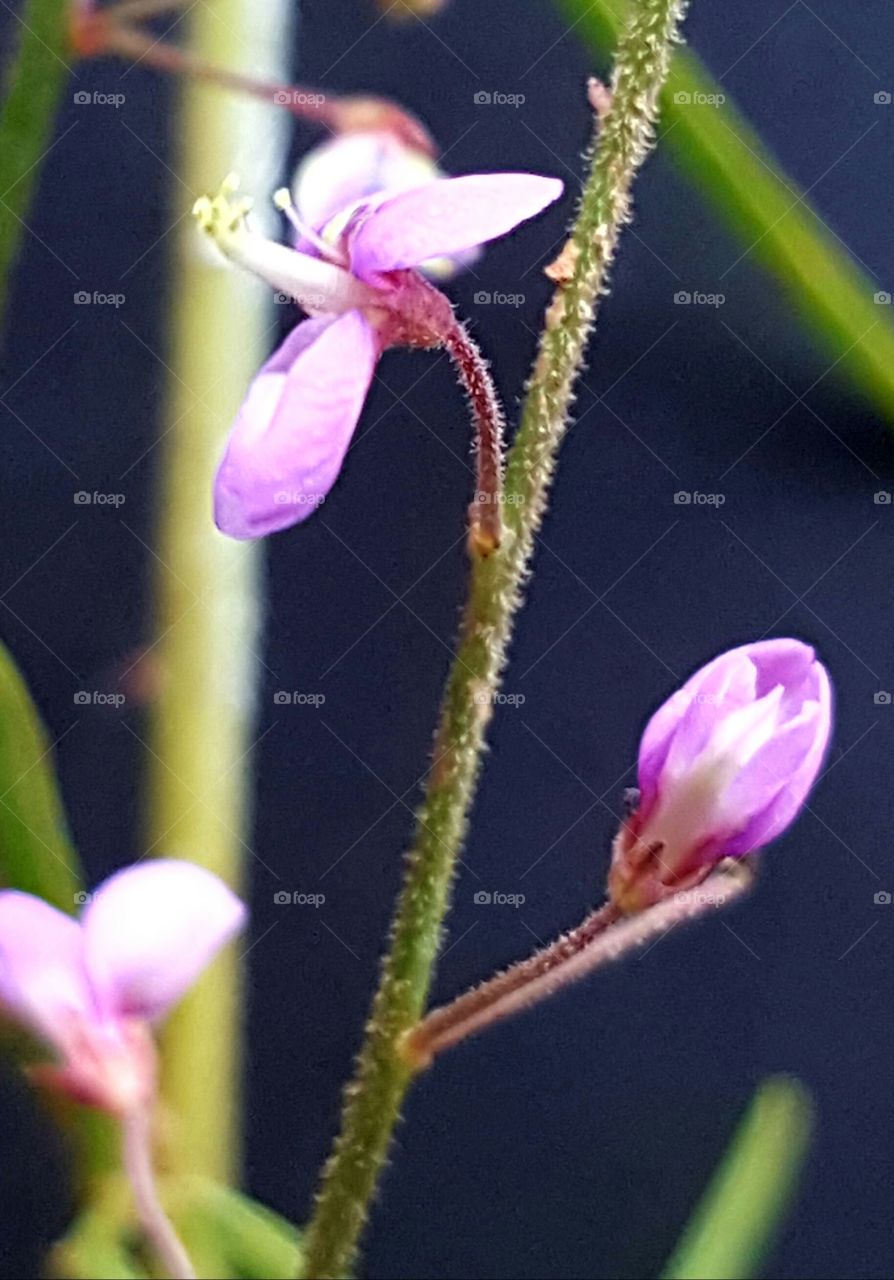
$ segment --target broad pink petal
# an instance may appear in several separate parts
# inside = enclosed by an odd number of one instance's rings
[[[356,221],[350,233],[349,246],[352,270],[363,280],[379,272],[415,266],[440,256],[450,256],[508,233],[520,223],[538,214],[561,195],[564,185],[557,179],[522,173],[496,173],[437,180],[383,200]]]
[[[73,1016],[90,1013],[91,993],[84,974],[82,928],[76,921],[37,897],[15,891],[2,891],[0,895],[0,1004],[11,1016],[50,1043],[63,1049]]]
[[[235,538],[254,539],[303,521],[316,510],[336,480],[362,408],[381,349],[378,337],[361,314],[351,310],[335,320],[315,319],[301,322],[256,377],[233,428],[215,480],[215,521],[222,531]]]
[[[243,904],[219,878],[193,863],[173,860],[150,860],[112,875],[99,889],[83,916],[85,966],[101,1013],[109,1017],[130,1016],[154,1019],[164,1014],[188,989],[217,952],[243,925],[246,913]]]

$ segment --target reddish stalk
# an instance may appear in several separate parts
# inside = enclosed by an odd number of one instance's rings
[[[477,466],[476,493],[470,508],[470,545],[478,555],[487,556],[499,546],[502,538],[503,465],[502,460],[504,420],[501,405],[486,362],[477,346],[462,323],[454,321],[444,336],[444,344],[467,392],[475,421]]]

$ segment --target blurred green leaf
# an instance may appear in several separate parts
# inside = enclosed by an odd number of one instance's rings
[[[300,1273],[301,1253],[301,1236],[297,1229],[280,1216],[237,1191],[209,1180],[200,1180],[188,1197],[187,1211],[176,1215],[187,1249],[195,1248],[198,1263],[200,1250],[196,1249],[202,1238],[213,1240],[216,1251],[228,1264],[229,1274],[241,1280],[290,1280]]]
[[[7,93],[0,111],[0,290],[0,322],[3,317],[8,290],[8,279],[22,239],[33,190],[39,176],[42,160],[50,147],[57,104],[68,75],[67,31],[70,6],[68,0],[27,0],[19,7],[20,15],[7,13],[5,26],[13,51],[9,65],[2,68],[3,86]]]
[[[82,883],[77,856],[69,838],[66,821],[55,778],[50,743],[27,688],[9,652],[0,643],[0,885],[35,894],[70,914],[75,910]]]
[[[894,426],[894,309],[874,303],[875,285],[857,265],[777,163],[735,105],[727,88],[714,80],[692,51],[678,49],[661,100],[660,147],[669,152],[705,200],[723,216],[741,241],[743,259],[755,257],[780,281],[805,327],[821,342],[831,360],[847,372],[873,406]],[[629,10],[628,0],[558,0],[559,9],[572,21],[572,31],[598,55],[609,56]],[[721,107],[697,109],[690,105],[692,96],[720,94],[726,98]]]
[[[746,1280],[757,1275],[778,1228],[792,1202],[812,1132],[812,1108],[808,1093],[798,1081],[783,1077],[767,1079],[756,1094],[721,1165],[696,1210],[663,1273],[664,1280]]]

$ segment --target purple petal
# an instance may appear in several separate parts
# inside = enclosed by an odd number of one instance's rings
[[[536,215],[560,196],[564,185],[557,179],[522,173],[498,173],[437,180],[384,200],[356,222],[349,243],[352,270],[363,280],[379,272],[418,265],[431,259],[456,254],[509,232],[518,224]]]
[[[215,480],[215,521],[221,530],[236,539],[257,538],[305,520],[323,500],[338,475],[366,397],[381,348],[377,335],[358,311],[349,311],[336,320],[316,319],[301,322],[257,375],[234,425]]]
[[[188,989],[217,952],[243,925],[246,913],[243,904],[219,878],[203,868],[185,861],[153,860],[123,870],[106,881],[93,898],[83,918],[86,969],[101,1013],[110,1017],[131,1016],[154,1019],[164,1014]]]
[[[82,929],[78,922],[40,899],[17,891],[0,891],[0,1004],[15,1018],[41,1037],[59,1047],[64,1047],[72,1016],[86,1014],[91,1008],[91,994],[84,974]]]

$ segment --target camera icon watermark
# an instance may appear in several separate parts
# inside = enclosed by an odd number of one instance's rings
[[[721,493],[703,493],[699,491],[676,491],[672,499],[675,505],[713,506],[718,508],[726,503],[726,495]]]
[[[881,290],[874,293],[874,300],[875,305],[892,305],[892,292]]]
[[[877,105],[892,105],[892,93],[889,91],[876,91],[873,96],[873,102]]]
[[[73,498],[74,504],[80,506],[92,505],[118,507],[125,503],[126,495],[118,493],[106,493],[98,491],[91,492],[82,490],[74,493]]]
[[[73,300],[75,305],[111,306],[116,309],[125,304],[126,296],[122,293],[104,293],[100,291],[93,291],[79,290],[74,293]]]
[[[77,906],[83,906],[88,904],[93,901],[94,896],[92,893],[81,890],[75,892],[73,895],[73,903]]]
[[[892,505],[892,493],[889,491],[876,491],[873,496],[873,501],[875,505]]]
[[[474,905],[490,905],[519,907],[525,903],[526,899],[525,894],[515,893],[494,892],[479,890],[473,896]]]
[[[892,701],[892,696],[891,692],[883,690],[877,690],[873,696],[873,701],[875,705],[891,705]]]
[[[322,107],[326,101],[326,94],[294,90],[282,89],[274,92],[272,96],[273,103],[278,106],[298,106],[316,108]]]
[[[316,709],[323,705],[326,701],[325,694],[320,693],[296,691],[276,690],[273,695],[273,704],[279,706],[310,706]]]
[[[73,96],[73,103],[79,106],[92,105],[111,106],[118,109],[126,102],[126,96],[122,93],[107,93],[99,91],[76,91]]]
[[[473,103],[478,106],[483,105],[508,106],[517,108],[523,105],[527,99],[523,93],[506,93],[499,91],[489,91],[481,90],[474,93],[473,98]]]
[[[717,107],[722,106],[726,100],[726,95],[721,93],[707,94],[702,92],[676,91],[674,95],[674,104],[681,105],[712,106]]]
[[[310,906],[318,910],[327,901],[324,893],[308,893],[301,891],[295,891],[279,890],[274,893],[273,900],[275,905],[289,905]]]
[[[517,308],[524,305],[526,299],[523,293],[507,293],[478,290],[473,296],[473,304],[481,306],[485,305],[506,306]]]
[[[276,505],[293,506],[302,506],[319,507],[326,501],[326,493],[310,493],[298,490],[279,490],[274,493],[274,501]]]
[[[873,900],[875,905],[892,905],[892,894],[890,891],[881,890],[874,892]]]
[[[674,293],[673,300],[675,305],[695,305],[719,307],[725,304],[726,298],[723,293],[708,293],[697,291],[693,292],[682,290]]]
[[[91,705],[112,707],[119,710],[126,702],[125,694],[97,691],[79,690],[74,693],[73,698],[74,705],[81,706]]]

